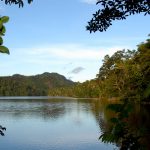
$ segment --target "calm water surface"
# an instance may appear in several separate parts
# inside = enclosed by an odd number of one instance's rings
[[[60,99],[60,98],[53,99],[51,98],[47,99],[45,98],[28,98],[26,97],[9,99],[11,98],[4,98],[0,97],[0,124],[6,127],[7,129],[4,137],[0,136],[0,149],[5,150],[109,150],[114,149],[115,146],[102,143],[98,138],[99,138],[103,129],[103,124],[99,122],[99,118],[103,119],[105,117],[104,113],[104,109],[99,101],[93,100],[83,100],[67,98]]]

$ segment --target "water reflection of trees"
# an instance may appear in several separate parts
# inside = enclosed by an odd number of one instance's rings
[[[62,119],[65,114],[70,114],[74,110],[85,112],[85,114],[89,113],[92,114],[100,128],[101,133],[103,133],[101,137],[102,141],[108,143],[112,143],[119,147],[117,148],[122,150],[133,149],[139,150],[142,149],[150,149],[150,109],[150,105],[141,105],[139,104],[130,106],[130,105],[119,106],[118,112],[111,111],[106,108],[107,104],[103,104],[98,100],[82,100],[80,99],[75,101],[69,100],[62,100],[32,101],[26,101],[18,103],[11,103],[7,103],[0,106],[0,114],[4,117],[8,115],[8,117],[15,117],[20,118],[34,116],[37,118],[41,118],[49,120],[51,119],[56,120],[60,118]]]
[[[47,119],[51,118],[52,119],[57,119],[61,117],[66,113],[66,109],[64,105],[65,104],[54,104],[54,105],[50,107],[49,105],[45,105],[41,108],[42,112],[42,114],[41,112],[42,116],[46,119],[47,117]]]
[[[66,106],[65,102],[59,101],[60,100],[54,101],[49,102],[49,100],[46,101],[42,100],[33,101],[33,100],[25,100],[20,102],[12,101],[7,101],[2,103],[4,104],[0,106],[0,116],[11,117],[19,119],[23,119],[22,118],[27,116],[29,118],[35,116],[36,118],[51,119],[57,119],[62,117],[66,112]]]
[[[5,130],[6,132],[6,128],[0,125],[0,135],[2,136],[6,135],[4,133]]]
[[[126,102],[128,103],[112,104],[110,105],[109,109],[105,109],[109,106],[106,102],[105,104],[97,100],[86,100],[88,101],[82,100],[78,100],[79,105],[87,103],[89,107],[89,111],[92,113],[96,120],[99,125],[101,133],[100,138],[104,143],[108,143],[115,144],[119,150],[149,150],[150,148],[150,105],[146,104],[133,104]]]
[[[21,119],[26,116],[30,117],[31,116],[36,116],[36,118],[40,118],[38,117],[45,119],[55,119],[55,120],[62,117],[66,112],[65,101],[60,100],[54,101],[52,100],[49,104],[49,100],[45,101],[37,100],[25,100],[20,102],[14,101],[7,101],[3,102],[3,105],[1,105],[0,110],[0,115],[2,116],[14,117],[18,119],[20,118]],[[0,125],[0,135],[2,136],[6,135],[4,133],[6,130],[6,128]]]
[[[125,150],[146,150],[150,149],[150,142],[149,144],[150,138],[150,105],[145,105],[124,103],[122,104],[113,104],[109,105],[109,109],[113,110],[113,113],[116,112],[112,117],[112,112],[108,111],[110,113],[110,117],[109,115],[105,115],[105,119],[104,117],[100,115],[99,121],[100,127],[103,133],[100,137],[101,140],[106,143],[112,143],[117,145],[118,149]]]

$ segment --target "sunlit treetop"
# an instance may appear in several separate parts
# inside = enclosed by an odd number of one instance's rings
[[[137,14],[144,13],[144,15],[150,15],[150,0],[98,0],[96,4],[99,5],[97,4],[101,5],[101,7],[94,15],[93,13],[93,18],[89,21],[87,27],[85,28],[91,32],[89,33],[99,31],[101,32],[106,31],[108,27],[112,25],[112,21],[117,20],[123,20],[127,18],[128,16]]]
[[[9,5],[14,4],[19,5],[19,7],[23,7],[24,5],[25,0],[0,0],[3,1],[4,1],[6,5],[9,4]],[[29,4],[34,0],[26,0]]]

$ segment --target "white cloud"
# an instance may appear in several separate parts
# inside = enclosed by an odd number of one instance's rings
[[[98,46],[96,49],[94,46],[94,48],[83,45],[71,44],[64,44],[60,45],[56,45],[44,46],[28,48],[18,49],[17,52],[20,55],[24,55],[25,60],[29,60],[31,62],[43,63],[43,61],[47,63],[53,59],[56,61],[58,60],[59,61],[63,59],[70,61],[71,60],[81,60],[86,61],[99,60],[101,59],[107,54],[111,55],[112,54],[116,51],[124,48],[122,47],[113,47],[109,48]],[[32,57],[32,60],[28,58]],[[36,59],[38,60],[35,60]]]
[[[81,68],[77,68],[77,72],[80,71],[80,74],[76,73],[71,74],[72,80],[75,81],[85,81],[85,80],[94,78],[97,73],[99,68],[101,65],[101,61],[106,54],[112,55],[115,51],[123,49],[123,48],[127,46],[115,47],[103,47],[99,45],[96,45],[96,47],[86,45],[78,44],[58,44],[54,45],[49,45],[39,46],[24,48],[10,48],[11,50],[11,55],[7,56],[8,55],[4,55],[0,56],[5,58],[0,60],[1,64],[0,69],[4,71],[0,74],[3,75],[8,75],[16,73],[18,73],[26,75],[30,75],[39,74],[45,72],[56,72],[61,74],[64,75],[69,78],[70,76],[70,70],[74,69],[78,66],[84,66],[84,70]]]

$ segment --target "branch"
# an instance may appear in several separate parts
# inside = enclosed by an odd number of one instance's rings
[[[86,29],[90,31],[91,32],[89,33],[98,31],[102,32],[107,30],[109,26],[113,25],[112,24],[112,21],[117,20],[123,20],[127,18],[128,16],[136,14],[144,13],[144,15],[150,15],[150,0],[97,0],[99,1],[95,4],[100,4],[102,7],[102,9],[99,9],[94,15],[93,13],[93,18],[89,21],[87,27],[86,25]]]

